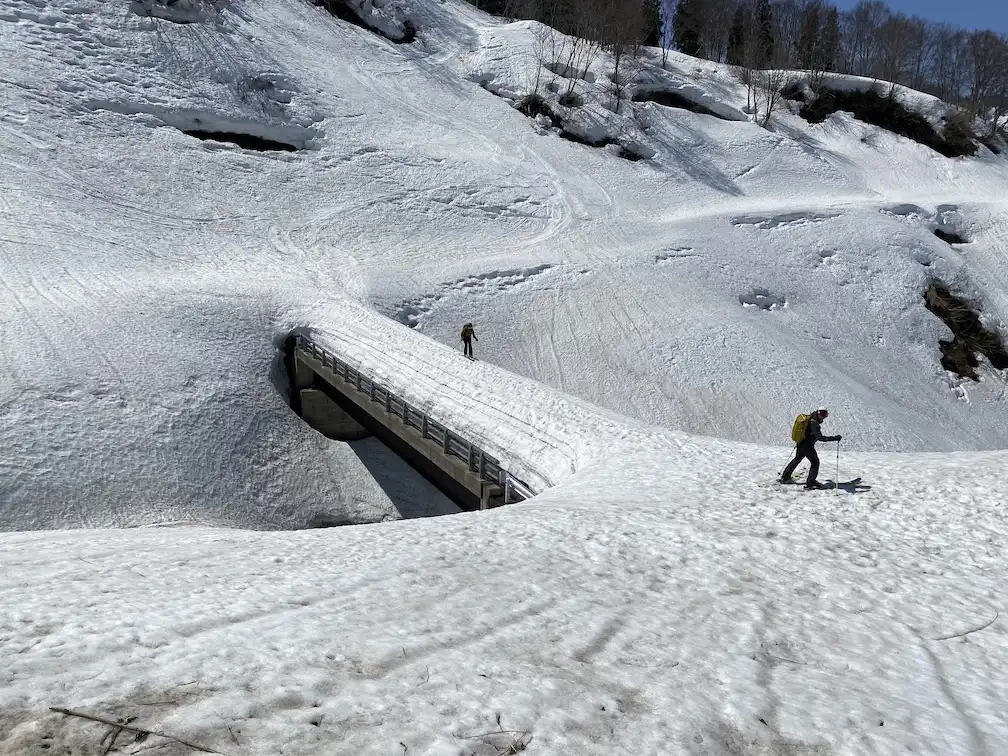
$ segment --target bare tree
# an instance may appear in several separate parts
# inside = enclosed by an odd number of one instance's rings
[[[1002,119],[1008,111],[1008,37],[988,32],[976,32],[970,35],[970,113],[979,116],[987,123],[989,136],[994,137],[997,133]]]
[[[523,15],[519,9],[526,4],[523,0],[506,0],[504,7],[503,14],[504,18],[510,22],[512,22],[517,18],[529,16]]]
[[[729,31],[726,60],[729,65],[740,66],[745,63],[747,38],[751,31],[753,24],[752,9],[749,3],[742,2],[737,5],[733,14]]]
[[[547,64],[547,58],[555,55],[557,43],[557,31],[551,27],[540,23],[533,28],[533,43],[532,48],[536,69],[535,82],[532,92],[538,94],[541,81],[543,69]],[[548,62],[553,63],[555,57]]]
[[[824,11],[822,0],[808,0],[801,9],[800,14],[799,32],[795,52],[798,66],[804,69],[814,69],[819,55],[820,37],[822,32]]]
[[[828,71],[835,71],[840,54],[841,42],[841,30],[838,10],[822,0],[806,0],[804,6],[800,8],[800,22],[798,26],[798,36],[792,53],[781,60],[782,66],[793,67],[795,59],[799,66],[809,72],[811,87],[817,88]]]
[[[729,63],[735,66],[735,74],[738,81],[747,87],[747,101],[745,111],[756,119],[758,111],[758,102],[756,89],[758,72],[760,65],[758,50],[759,46],[759,33],[755,7],[749,3],[742,2],[736,9],[731,23],[728,53]]]
[[[612,91],[613,103],[612,110],[618,113],[626,93],[627,88],[631,85],[641,71],[640,59],[631,53],[614,56],[615,65],[612,77]]]
[[[757,90],[761,92],[764,100],[764,112],[760,125],[767,128],[781,101],[781,94],[789,79],[788,72],[783,69],[772,69],[759,72],[757,79]]]
[[[729,24],[725,22],[731,18],[735,0],[701,0],[697,3],[700,22],[702,53],[703,57],[720,62],[725,60],[728,42]]]
[[[613,87],[613,111],[618,113],[625,90],[639,72],[639,66],[635,53],[645,32],[644,7],[639,0],[605,0],[601,3],[603,43],[608,49],[614,59],[614,70],[611,79]]]
[[[875,75],[878,60],[880,53],[880,36],[879,31],[890,15],[888,8],[881,0],[861,0],[854,10],[845,15],[844,32],[844,44],[849,53],[849,72],[869,76]]]
[[[990,133],[992,137],[997,135],[998,131],[1002,129],[1001,121],[1004,117],[1006,121],[1004,128],[1008,130],[1008,35],[1000,35],[1001,45],[1001,60],[1000,73],[997,79],[992,95],[990,127]]]
[[[839,12],[835,6],[827,6],[825,12],[813,69],[813,85],[818,86],[824,78],[826,73],[836,71],[840,61],[841,55],[842,35]]]
[[[782,69],[759,70],[745,64],[736,68],[736,78],[747,87],[747,110],[757,124],[765,128],[769,126],[773,115],[779,107],[781,100],[781,93],[789,82],[788,70]]]
[[[570,100],[579,79],[584,78],[598,53],[600,46],[600,4],[605,0],[586,0],[588,1],[558,4],[556,25],[568,33],[558,38],[557,52],[552,65],[552,71],[566,78],[567,84],[561,100]]]
[[[736,76],[738,81],[746,86],[747,90],[747,102],[745,110],[746,114],[755,115],[758,105],[755,94],[756,78],[756,70],[747,65],[743,64],[736,68]]]
[[[909,51],[907,74],[907,79],[903,83],[915,89],[923,89],[926,85],[928,72],[935,52],[934,37],[934,28],[932,24],[919,17],[910,17],[906,29]]]
[[[1003,72],[1003,52],[1004,42],[999,36],[988,30],[970,33],[968,40],[968,61],[967,80],[969,88],[969,112],[974,115],[979,115],[987,98],[992,95],[999,77]]]
[[[961,99],[965,85],[968,56],[967,45],[968,35],[962,30],[946,25],[940,25],[933,29],[934,50],[931,66],[930,78],[933,91],[940,98],[951,103],[958,103]]]
[[[776,38],[777,57],[788,67],[797,67],[799,63],[799,40],[801,35],[804,7],[796,0],[783,0],[775,4]]]
[[[738,56],[742,62],[735,68],[737,80],[747,87],[747,112],[752,116],[754,121],[765,128],[769,126],[773,114],[779,105],[781,92],[788,80],[788,73],[780,64],[769,68],[762,67],[767,60],[765,32],[761,27],[758,7],[753,7],[748,13],[736,14],[735,22],[744,19],[749,22],[742,31],[734,21],[733,57]],[[785,59],[788,53],[778,45],[776,57],[770,59],[771,64],[776,64]]]
[[[907,79],[906,75],[912,57],[910,21],[904,16],[891,13],[877,31],[878,48],[875,57],[875,64],[870,73],[875,77],[889,82],[904,83]]]

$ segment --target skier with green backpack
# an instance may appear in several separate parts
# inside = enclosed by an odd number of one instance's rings
[[[829,442],[840,442],[843,436],[823,436],[821,430],[821,424],[830,414],[824,406],[809,414],[798,415],[792,428],[792,438],[796,445],[795,457],[784,470],[780,479],[779,483],[792,483],[791,477],[797,467],[803,459],[809,459],[810,467],[805,487],[811,489],[819,489],[824,487],[817,480],[820,463],[815,447],[816,443],[820,441]]]

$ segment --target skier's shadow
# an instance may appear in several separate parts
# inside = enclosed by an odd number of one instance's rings
[[[842,482],[834,487],[831,481],[828,486],[829,490],[836,490],[838,489],[847,493],[854,494],[864,493],[872,490],[872,486],[866,484],[862,482]]]

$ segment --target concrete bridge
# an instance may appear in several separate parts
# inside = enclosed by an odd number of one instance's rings
[[[400,456],[464,510],[485,509],[531,498],[536,493],[504,469],[499,461],[456,432],[450,429],[303,335],[296,335],[287,355],[292,407],[308,423],[328,437],[348,441],[374,435]]]

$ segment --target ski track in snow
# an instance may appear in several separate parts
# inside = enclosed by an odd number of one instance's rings
[[[985,365],[979,384],[951,378],[938,364],[947,329],[924,308],[922,293],[933,276],[983,305],[983,321],[1003,333],[1008,311],[1006,161],[988,153],[954,162],[840,114],[815,127],[784,111],[771,131],[644,102],[631,117],[609,111],[604,54],[579,88],[573,126],[655,151],[639,163],[558,138],[473,82],[490,81],[501,96],[528,89],[532,24],[505,24],[458,0],[407,3],[420,32],[413,45],[395,45],[297,0],[237,3],[185,25],[90,0],[0,1],[0,441],[0,659],[0,753],[96,753],[107,728],[48,711],[61,705],[153,728],[228,753],[499,755],[526,732],[528,754],[994,754],[1008,739],[1003,484],[1008,454],[1008,379]],[[534,501],[491,512],[391,521],[455,508],[372,440],[350,445],[325,440],[289,412],[278,349],[299,328],[481,446],[542,493]],[[843,433],[839,479],[864,478],[860,486],[816,493],[766,485],[788,460],[787,431],[796,412],[830,405],[829,433]],[[722,66],[672,54],[668,70],[647,69],[650,85],[688,91],[723,112],[739,112],[746,95]],[[311,149],[276,155],[181,134],[194,115],[268,135],[311,134]],[[458,353],[458,330],[474,321],[478,363]],[[130,746],[122,734],[113,752],[183,749],[153,738]],[[837,477],[836,446],[821,445],[822,479]],[[933,235],[936,227],[964,234],[970,243],[950,246]],[[941,115],[932,98],[904,92],[931,119]],[[319,521],[378,524],[293,532]]]

